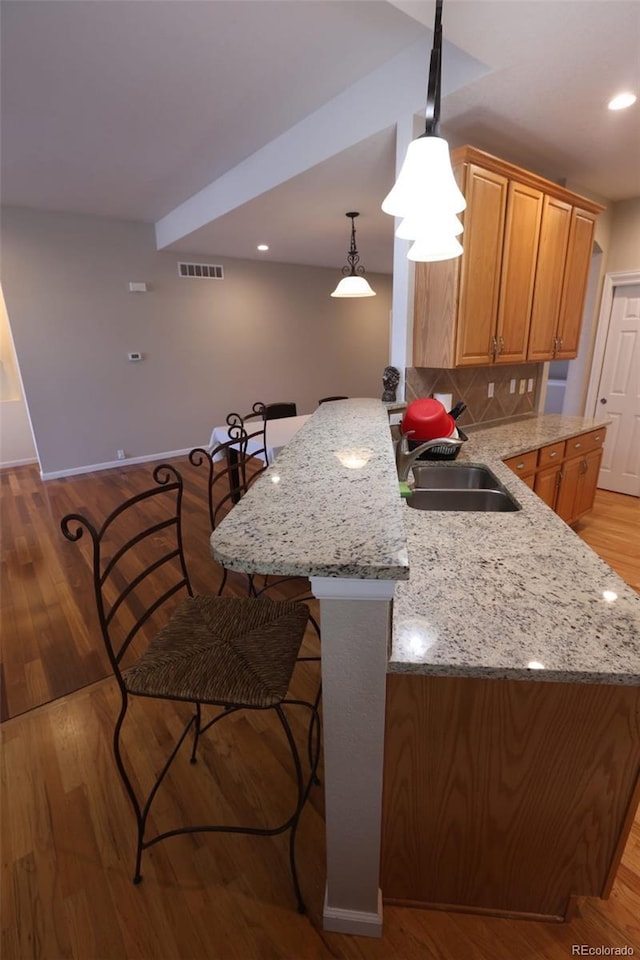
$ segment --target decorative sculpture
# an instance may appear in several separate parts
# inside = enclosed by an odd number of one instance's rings
[[[384,390],[383,389],[382,402],[396,402],[396,393],[400,380],[400,372],[395,366],[386,366],[384,370],[382,379]]]

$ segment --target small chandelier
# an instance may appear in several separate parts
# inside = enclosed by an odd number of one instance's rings
[[[347,258],[348,263],[342,268],[343,278],[339,282],[335,290],[331,293],[331,297],[370,297],[376,295],[364,276],[364,266],[358,266],[360,258],[356,247],[355,236],[355,218],[359,216],[359,212],[347,212],[346,216],[352,220],[350,246]]]
[[[441,21],[443,0],[436,0],[433,46],[431,53],[427,95],[425,133],[409,144],[406,156],[396,183],[382,204],[382,210],[389,215],[404,218],[396,231],[397,238],[414,240],[408,254],[409,260],[430,261],[453,259],[464,251],[457,237],[463,230],[462,224],[456,215],[465,209],[466,201],[456,183],[451,164],[448,143],[439,136],[442,32]]]

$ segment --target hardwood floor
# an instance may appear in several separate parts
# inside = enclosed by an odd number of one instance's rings
[[[305,918],[296,913],[290,885],[285,838],[198,835],[171,839],[145,852],[142,885],[133,887],[134,821],[111,759],[111,733],[116,710],[117,692],[99,653],[83,554],[59,534],[59,518],[70,509],[104,514],[121,499],[149,485],[149,466],[133,467],[42,484],[34,467],[3,471],[2,617],[6,714],[14,714],[2,724],[2,955],[5,960],[73,958],[77,960],[205,960],[428,960],[565,960],[576,946],[640,949],[640,818],[635,821],[609,901],[578,899],[575,918],[568,924],[537,923],[395,907],[385,907],[385,934],[379,941],[322,932],[321,921],[324,879],[323,787],[314,788],[301,820],[298,842],[301,885],[310,910]],[[292,785],[279,730],[264,716],[226,718],[203,743],[201,761],[193,768],[181,754],[158,796],[154,825],[205,819],[214,806],[226,817],[231,806],[241,816],[250,809],[273,819],[284,810]],[[637,589],[638,553],[632,530],[638,519],[638,502],[601,493],[593,514],[579,524],[578,535],[607,552],[606,561]],[[182,708],[138,700],[125,732],[126,753],[141,780],[149,779],[185,714]],[[218,575],[209,555],[202,478],[185,464],[185,541],[196,589],[211,591]],[[293,692],[307,697],[317,679],[317,664],[299,664]],[[258,765],[259,747],[266,747],[264,766]],[[315,641],[310,634],[305,652],[315,652]],[[216,756],[231,773],[226,783]],[[243,773],[242,761],[251,761],[252,774]],[[241,577],[231,587],[241,591]]]
[[[627,583],[640,593],[640,499],[629,495],[619,494],[604,490],[597,490],[593,510],[578,522],[574,528],[575,532]]]
[[[2,955],[5,960],[73,958],[77,960],[206,960],[428,960],[567,960],[574,944],[640,949],[640,821],[635,822],[610,900],[579,900],[573,922],[559,925],[386,906],[384,936],[380,941],[322,932],[321,926],[324,874],[322,786],[314,789],[301,821],[298,839],[299,878],[310,911],[306,917],[296,913],[289,877],[285,839],[202,835],[174,838],[145,852],[142,884],[133,887],[134,821],[113,767],[109,742],[118,697],[110,679],[4,723],[2,831],[3,864]],[[231,717],[222,722],[213,741],[205,737],[200,762],[192,768],[184,751],[160,792],[153,824],[169,826],[187,815],[194,823],[214,807],[228,816],[228,803],[241,815],[250,807],[261,807],[264,818],[282,813],[290,777],[283,764],[282,738],[269,719],[259,716],[249,721]],[[137,700],[133,720],[124,735],[129,757],[147,780],[166,749],[167,736],[178,727],[183,710]],[[259,744],[267,748],[268,763],[245,776],[240,761],[257,757]],[[295,690],[304,691],[313,678],[314,665],[300,665]],[[212,750],[215,742],[230,769],[231,784],[226,786]]]
[[[0,471],[0,513],[2,533],[0,604],[0,627],[3,648],[0,669],[1,719],[12,717],[109,676],[110,670],[98,631],[86,552],[63,538],[59,520],[72,510],[101,519],[128,497],[153,485],[151,463],[42,482],[36,464]],[[191,465],[186,457],[172,461],[182,473],[185,481],[184,514],[185,551],[195,591],[209,593],[217,589],[221,572],[209,554],[209,522],[206,503],[206,481],[204,473]],[[246,579],[239,575],[230,575],[229,591],[246,592]]]

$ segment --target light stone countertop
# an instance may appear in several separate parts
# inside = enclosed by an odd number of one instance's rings
[[[607,424],[607,420],[552,415],[536,416],[499,426],[470,429],[458,460],[486,464],[521,504],[522,510],[510,513],[425,512],[405,507],[405,519],[411,572],[409,581],[396,587],[390,672],[436,675],[544,680],[566,682],[640,684],[640,597],[628,586],[500,460]]]
[[[399,496],[386,408],[378,401],[363,399],[322,404],[272,465],[211,536],[212,554],[231,570],[292,575],[396,580],[393,631],[388,670],[395,673],[629,684],[640,684],[640,598],[577,535],[501,462],[504,458],[605,425],[608,419],[536,415],[490,427],[465,429],[469,437],[457,460],[487,464],[523,507],[514,513],[425,512],[408,508]]]
[[[387,409],[380,401],[372,399],[353,399],[322,404],[278,456],[274,464],[265,472],[211,535],[212,556],[231,570],[287,575],[386,580],[402,580],[408,577],[408,559],[403,521],[404,506],[399,496]]]

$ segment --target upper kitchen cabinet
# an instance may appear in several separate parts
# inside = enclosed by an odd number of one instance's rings
[[[544,208],[527,360],[535,361],[573,358],[577,356],[588,275],[592,251],[596,214],[547,195]]]
[[[413,366],[458,367],[575,357],[577,351],[595,219],[602,207],[536,175],[468,146],[451,152],[455,175],[468,203],[464,213],[463,256],[454,260],[416,264],[415,276]]]

